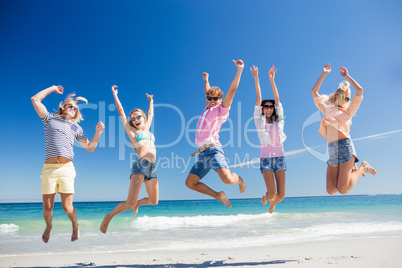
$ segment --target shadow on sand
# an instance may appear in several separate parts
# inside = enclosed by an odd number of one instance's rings
[[[63,266],[63,268],[76,268],[85,267],[108,268],[126,268],[124,267],[131,268],[159,268],[163,267],[168,268],[186,268],[195,267],[199,268],[212,267],[226,267],[249,266],[258,266],[265,265],[284,264],[288,262],[296,262],[299,260],[272,260],[274,261],[256,262],[229,262],[225,263],[225,261],[204,261],[203,263],[185,264],[181,263],[171,264],[143,264],[139,265],[133,264],[126,264],[106,265],[98,266],[94,263],[76,263],[76,265],[70,266]],[[35,268],[60,268],[53,266],[35,266]],[[28,268],[26,267],[14,267],[17,268]]]

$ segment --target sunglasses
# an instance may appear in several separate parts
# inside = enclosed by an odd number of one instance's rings
[[[264,105],[263,108],[272,109],[276,108],[275,107],[274,105]]]
[[[75,106],[71,104],[67,104],[66,107],[72,109],[76,112],[78,111],[78,107]]]
[[[217,101],[222,97],[215,97],[207,96],[208,101],[215,100],[213,101]]]
[[[140,120],[142,117],[142,115],[139,115],[135,117],[130,117],[130,120],[128,121],[133,121]]]
[[[343,97],[346,101],[347,102],[351,101],[350,100],[350,98],[345,96],[342,94],[338,94],[338,95]]]

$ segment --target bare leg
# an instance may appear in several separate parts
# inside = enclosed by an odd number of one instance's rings
[[[338,190],[337,186],[338,182],[339,166],[337,165],[328,165],[327,169],[326,182],[326,187],[328,194],[332,195],[336,194]]]
[[[141,206],[146,205],[157,205],[159,200],[159,188],[157,179],[150,179],[152,180],[145,181],[146,191],[147,189],[148,196],[138,201],[136,205],[133,209],[133,213],[134,217],[138,212],[138,208]]]
[[[216,199],[221,202],[226,206],[230,208],[231,207],[231,203],[223,191],[219,192],[217,192],[212,189],[205,184],[201,182],[200,183],[200,178],[196,175],[190,173],[187,178],[185,183],[187,187],[193,190],[210,196]]]
[[[269,200],[271,200],[275,198],[276,193],[276,189],[275,184],[273,171],[267,170],[263,172],[262,173],[263,176],[267,191],[263,196],[261,200],[261,203],[265,206]]]
[[[110,222],[114,216],[120,213],[130,209],[133,209],[136,205],[141,187],[145,176],[141,174],[135,174],[131,176],[131,177],[128,195],[127,200],[118,204],[110,213],[105,215],[100,227],[100,231],[103,233],[106,233]]]
[[[43,203],[43,216],[46,223],[46,228],[42,236],[42,239],[44,243],[48,242],[50,238],[50,234],[52,227],[53,210],[55,194],[44,194],[46,195],[42,195]]]
[[[246,187],[246,185],[243,179],[235,173],[231,173],[229,169],[227,168],[220,168],[216,170],[216,171],[221,179],[225,184],[231,184],[229,185],[237,184],[239,185],[239,189],[240,193],[243,193],[245,191]]]
[[[275,205],[279,203],[284,198],[285,194],[285,183],[286,181],[285,170],[282,170],[275,173],[275,177],[277,188],[277,192],[273,200],[270,200],[270,204],[269,213],[273,213],[275,209]]]
[[[352,169],[352,172],[355,172],[358,168],[355,162]],[[366,176],[364,172],[362,175],[364,178]]]
[[[340,194],[347,194],[353,187],[361,176],[366,172],[375,175],[376,173],[375,169],[370,166],[366,161],[363,161],[361,165],[357,170],[353,170],[354,160],[355,162],[355,158],[353,155],[352,158],[347,162],[340,164],[339,167],[338,190]]]
[[[75,209],[73,206],[73,194],[69,193],[62,193],[61,196],[62,204],[64,212],[65,211],[69,218],[72,223],[73,233],[72,231],[71,241],[73,242],[79,239],[79,227],[77,219],[77,214]]]
[[[352,158],[348,161],[339,165],[338,184],[337,183],[338,192],[342,194],[347,194],[353,187],[364,172],[364,168],[363,163],[357,170],[353,171],[353,166],[355,162],[355,158],[353,155]]]

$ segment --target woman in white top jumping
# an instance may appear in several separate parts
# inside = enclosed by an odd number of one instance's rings
[[[260,170],[263,176],[266,185],[267,191],[263,196],[261,200],[262,205],[266,205],[269,199],[270,203],[269,213],[273,213],[276,204],[280,202],[285,197],[285,178],[286,164],[283,147],[283,143],[286,139],[286,136],[283,131],[284,127],[283,107],[279,100],[279,94],[274,80],[276,71],[275,67],[272,66],[268,73],[274,96],[274,100],[267,99],[262,101],[258,72],[258,67],[253,66],[253,68],[249,68],[255,80],[256,93],[257,97],[254,113],[254,118],[261,146],[260,153]]]

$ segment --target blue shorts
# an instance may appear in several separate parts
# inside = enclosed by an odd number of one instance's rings
[[[154,163],[152,163],[145,159],[138,156],[132,166],[130,177],[131,179],[131,175],[136,174],[141,174],[145,175],[144,181],[148,181],[152,179],[156,179],[157,178],[156,171],[156,164]]]
[[[220,168],[226,168],[230,169],[226,161],[224,153],[221,147],[213,146],[200,153],[197,161],[192,168],[189,174],[193,174],[197,176],[201,179],[212,169],[216,170]]]
[[[283,170],[287,171],[285,170],[287,169],[286,164],[285,157],[283,156],[279,156],[281,157],[271,157],[261,158],[260,161],[260,169],[261,173],[268,170],[273,172],[277,172]]]
[[[347,162],[353,157],[351,156],[355,156],[355,163],[359,161],[360,160],[356,157],[356,153],[352,140],[348,138],[343,138],[345,139],[340,139],[336,141],[328,143],[329,160],[327,162],[328,165],[339,165],[343,163]]]

